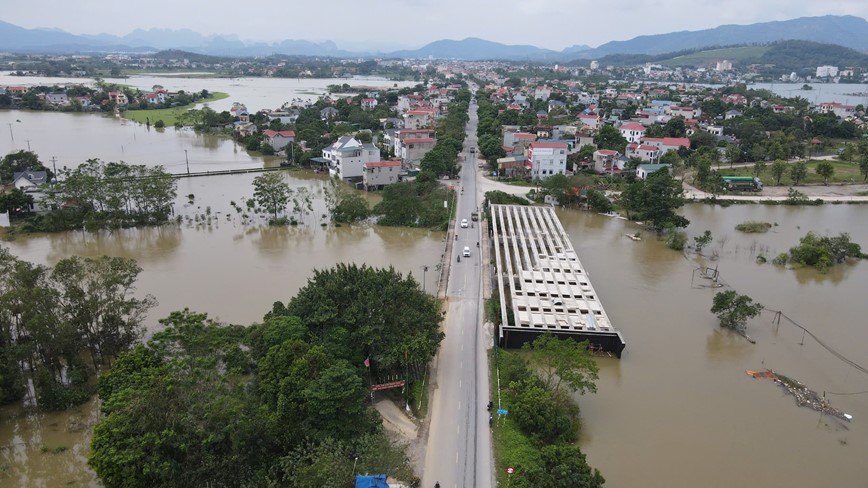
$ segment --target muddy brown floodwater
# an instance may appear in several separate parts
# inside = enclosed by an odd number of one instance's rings
[[[606,487],[864,486],[868,477],[868,394],[840,395],[868,391],[868,377],[831,354],[811,338],[784,320],[776,327],[771,312],[749,322],[747,331],[757,342],[753,345],[738,335],[720,329],[709,310],[715,289],[695,287],[709,283],[699,277],[692,281],[694,268],[703,266],[718,267],[723,284],[785,314],[818,336],[828,347],[868,368],[868,324],[864,290],[868,289],[868,262],[837,266],[827,274],[755,264],[758,253],[771,258],[793,246],[809,229],[824,235],[848,231],[854,240],[868,250],[868,205],[832,205],[798,208],[779,206],[748,205],[725,208],[691,204],[682,212],[693,222],[687,233],[694,236],[711,229],[715,241],[702,251],[706,258],[672,251],[648,234],[638,243],[623,236],[638,230],[634,223],[571,211],[558,212],[614,324],[622,329],[628,343],[622,359],[602,359],[598,394],[579,397],[583,420],[582,446],[591,465],[599,468],[607,480]],[[833,406],[854,416],[853,421],[845,424],[796,405],[794,399],[769,381],[752,379],[744,370],[770,368],[797,380],[829,398]],[[733,229],[736,224],[750,219],[779,224],[766,234],[743,234]]]
[[[567,209],[558,212],[614,323],[623,330],[628,344],[622,359],[602,359],[598,394],[579,398],[584,424],[581,444],[592,465],[602,470],[608,487],[863,486],[868,473],[864,458],[868,448],[868,395],[827,395],[833,406],[855,417],[846,425],[801,407],[771,382],[751,379],[744,370],[772,368],[820,392],[851,393],[868,390],[868,377],[844,363],[807,336],[785,321],[775,327],[770,313],[750,322],[749,332],[757,344],[720,329],[709,310],[714,290],[697,286],[708,282],[692,275],[699,266],[718,267],[723,283],[800,322],[836,351],[864,366],[868,363],[868,332],[864,294],[868,286],[868,261],[840,266],[824,275],[808,270],[795,271],[755,262],[758,253],[771,258],[793,245],[809,230],[829,235],[848,230],[855,241],[868,248],[868,205],[834,205],[801,208],[755,205],[720,207],[690,205],[683,212],[693,223],[687,232],[692,236],[711,229],[715,241],[704,250],[705,257],[671,251],[649,234],[636,243],[623,235],[638,230],[634,223]],[[182,225],[91,234],[78,232],[20,237],[6,245],[21,259],[48,264],[73,254],[91,256],[105,254],[137,258],[143,269],[137,292],[154,294],[161,304],[148,317],[149,332],[170,311],[188,307],[228,322],[245,324],[259,320],[275,300],[287,300],[304,284],[313,270],[344,261],[394,267],[419,279],[425,274],[427,290],[433,290],[444,242],[443,233],[367,226],[321,227],[323,179],[315,174],[291,173],[288,180],[294,188],[307,187],[316,198],[314,211],[297,227],[273,228],[261,225],[262,215],[246,226],[229,204],[251,197],[253,174],[180,180],[176,211],[186,217]],[[0,409],[0,486],[100,486],[86,464],[90,429],[98,417],[94,401],[70,412],[35,415],[15,406]],[[737,222],[760,220],[778,224],[768,234],[746,235],[733,230]]]

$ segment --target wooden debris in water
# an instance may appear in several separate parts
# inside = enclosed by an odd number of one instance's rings
[[[746,373],[754,378],[761,379],[770,379],[780,386],[788,393],[794,396],[797,405],[810,408],[821,413],[849,422],[853,416],[832,407],[825,397],[820,395],[799,382],[770,370],[760,371],[746,370]]]

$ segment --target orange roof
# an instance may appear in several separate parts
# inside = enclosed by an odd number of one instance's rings
[[[368,162],[363,165],[368,168],[375,167],[395,167],[401,165],[401,161],[382,161],[378,162]]]

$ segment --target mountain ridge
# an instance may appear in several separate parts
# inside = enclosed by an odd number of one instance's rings
[[[598,58],[613,54],[660,54],[679,50],[750,43],[770,43],[781,40],[803,40],[835,44],[868,53],[868,21],[861,17],[828,15],[742,25],[730,24],[708,29],[639,36],[627,40],[607,42],[595,48],[579,44],[570,46],[559,51],[523,44],[509,45],[473,37],[460,40],[444,39],[431,42],[417,49],[407,49],[388,52],[352,51],[341,49],[332,41],[284,40],[276,42],[242,41],[235,35],[204,35],[188,29],[137,29],[123,36],[105,34],[77,35],[50,28],[26,29],[0,20],[0,46],[7,51],[27,53],[64,53],[117,51],[143,53],[174,49],[215,56],[259,56],[276,54],[341,57],[434,58],[443,59],[559,62]]]

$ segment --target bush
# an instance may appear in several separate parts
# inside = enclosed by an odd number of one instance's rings
[[[672,230],[670,231],[666,241],[667,246],[671,249],[681,251],[685,248],[688,238],[686,233],[681,231]]]
[[[775,257],[772,262],[776,265],[786,265],[789,259],[789,255],[786,253],[782,253]]]
[[[747,233],[766,233],[772,226],[772,224],[765,222],[752,221],[748,221],[739,224],[735,226],[736,230]]]
[[[790,249],[789,254],[789,260],[796,264],[813,267],[823,272],[835,264],[843,262],[849,258],[862,258],[861,246],[850,241],[850,234],[842,233],[836,237],[821,236],[809,231],[800,241],[799,245]]]
[[[155,121],[154,126],[156,128],[163,128],[165,127],[165,123],[162,119]]]
[[[587,193],[587,197],[589,208],[595,212],[604,213],[608,213],[612,211],[614,207],[611,201],[601,192],[591,188]]]

